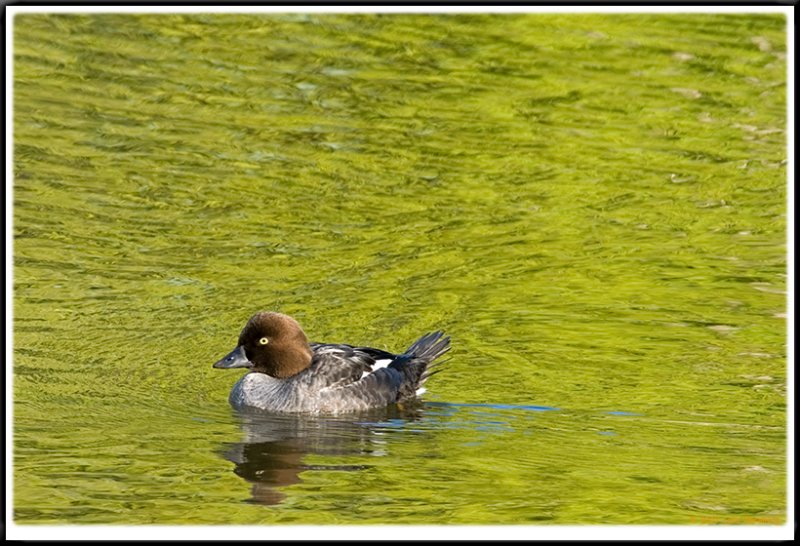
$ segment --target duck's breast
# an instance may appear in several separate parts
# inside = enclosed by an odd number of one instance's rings
[[[243,376],[234,386],[229,397],[230,404],[237,410],[252,408],[269,411],[284,412],[299,412],[314,411],[316,404],[316,398],[313,393],[307,391],[300,382],[281,380],[262,373],[251,372]]]

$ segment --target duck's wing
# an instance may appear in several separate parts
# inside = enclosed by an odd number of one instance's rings
[[[366,347],[357,347],[341,344],[312,343],[313,357],[307,375],[314,378],[316,388],[340,388],[359,381],[379,370],[384,368],[393,362],[397,355],[378,349]]]
[[[388,405],[398,401],[403,381],[403,374],[394,368],[384,367],[366,375],[357,381],[345,384],[334,385],[319,392],[320,407],[327,411],[331,411],[335,413],[353,411],[361,411],[373,409]]]

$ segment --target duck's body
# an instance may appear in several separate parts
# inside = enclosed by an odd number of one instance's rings
[[[396,354],[378,349],[340,344],[309,343],[299,324],[288,316],[277,313],[262,312],[253,316],[242,331],[237,348],[213,366],[219,368],[245,367],[252,370],[235,384],[229,398],[231,405],[238,410],[256,409],[274,412],[309,413],[338,413],[369,410],[413,399],[424,390],[421,386],[433,372],[429,368],[430,363],[449,349],[449,339],[440,332],[431,333],[421,338],[402,354]]]

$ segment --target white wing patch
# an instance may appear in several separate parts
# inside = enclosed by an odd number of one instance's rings
[[[362,374],[362,379],[368,375],[380,369],[387,367],[394,359],[381,359],[376,361],[372,366],[370,371],[367,371]]]

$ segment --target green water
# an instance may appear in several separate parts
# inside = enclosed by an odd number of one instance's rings
[[[22,14],[14,18],[14,201],[13,504],[16,523],[277,523],[776,524],[786,520],[786,19],[780,15],[91,15]],[[239,372],[211,369],[211,364],[232,349],[246,318],[264,308],[297,317],[312,340],[370,345],[399,352],[426,331],[442,328],[452,337],[451,359],[431,381],[421,409],[340,418],[238,417],[226,401]]]

